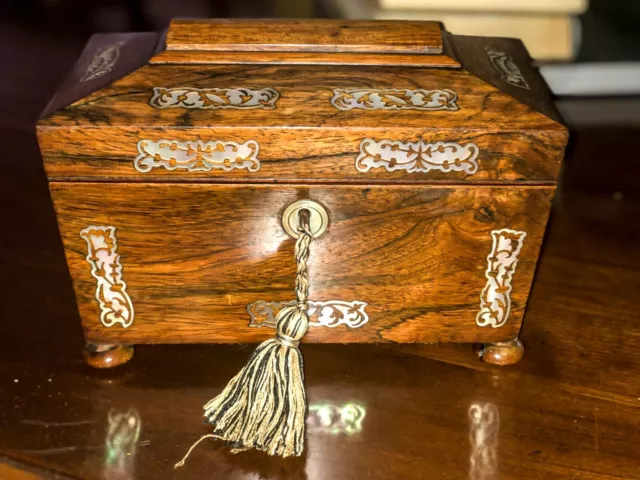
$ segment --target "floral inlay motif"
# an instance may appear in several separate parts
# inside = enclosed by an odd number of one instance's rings
[[[85,82],[93,80],[102,77],[112,71],[119,58],[121,46],[126,42],[119,42],[107,46],[98,50],[93,57],[83,76],[80,81]]]
[[[118,245],[116,235],[116,228],[112,226],[89,226],[80,232],[80,236],[86,241],[88,252],[86,259],[91,266],[91,274],[97,281],[95,297],[100,307],[100,321],[106,327],[111,327],[118,324],[125,328],[131,326],[134,320],[134,311],[132,303],[126,290],[127,286],[123,278],[123,269],[118,252]]]
[[[162,167],[168,170],[182,169],[189,171],[209,171],[213,169],[220,169],[226,171],[237,169],[245,169],[251,172],[259,171],[260,163],[257,157],[259,150],[259,145],[254,139],[241,143],[219,140],[204,142],[200,140],[190,141],[164,140],[155,141],[147,140],[140,140],[137,145],[139,154],[134,161],[135,169],[143,173],[149,172],[154,168]]]
[[[456,105],[457,93],[447,89],[440,90],[408,89],[333,89],[334,94],[331,100],[331,104],[340,110],[363,109],[375,110],[380,109],[408,109],[437,111],[438,110],[456,111],[460,108]]]
[[[438,170],[443,172],[462,171],[468,174],[474,174],[478,168],[477,158],[480,150],[476,144],[470,143],[463,145],[453,142],[447,142],[427,143],[422,141],[412,142],[405,142],[385,140],[377,141],[368,138],[361,141],[360,146],[360,152],[355,162],[356,169],[361,172],[367,172],[373,168],[383,168],[389,171],[403,170],[409,172],[428,172],[432,170]]]
[[[480,310],[476,318],[477,325],[482,327],[489,326],[495,328],[503,326],[507,321],[510,313],[511,303],[510,295],[512,288],[511,284],[516,268],[519,254],[526,236],[526,232],[505,229],[491,231],[493,246],[491,252],[487,258],[488,266],[485,274],[487,282],[481,294]]]
[[[488,47],[484,48],[493,66],[500,74],[502,80],[512,85],[528,90],[531,90],[523,75],[518,67],[510,56],[504,52],[496,51]]]
[[[272,88],[253,89],[249,88],[192,88],[188,87],[174,88],[155,87],[149,103],[152,107],[161,109],[172,108],[203,109],[271,109],[276,108],[276,103],[280,97],[279,92]]]
[[[310,320],[310,326],[315,327],[323,326],[333,328],[340,325],[344,325],[350,328],[357,328],[361,327],[367,323],[369,319],[365,311],[367,303],[358,301],[351,301],[351,302],[336,300],[322,302],[320,301],[309,301],[309,306],[308,313]],[[247,310],[250,316],[250,326],[257,327],[265,326],[270,327],[275,327],[275,319],[278,312],[286,306],[295,304],[295,302],[269,302],[260,300],[252,303],[247,306]]]

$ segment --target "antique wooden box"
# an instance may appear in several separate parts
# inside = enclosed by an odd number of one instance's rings
[[[273,315],[292,297],[296,269],[290,232],[300,205],[311,211],[313,228],[324,233],[313,241],[310,262],[311,325],[305,342],[479,342],[486,361],[505,364],[519,360],[523,348],[517,340],[537,262],[568,134],[550,102],[549,91],[518,40],[449,35],[439,24],[427,22],[245,21],[174,21],[166,34],[95,35],[38,124],[38,137],[87,342],[86,359],[95,366],[113,366],[129,359],[134,343],[258,342],[273,336]]]

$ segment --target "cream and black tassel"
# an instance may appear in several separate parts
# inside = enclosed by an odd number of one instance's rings
[[[284,457],[301,455],[304,446],[305,424],[307,409],[302,356],[297,346],[309,328],[308,304],[309,278],[307,264],[310,243],[313,237],[310,232],[308,210],[301,210],[299,234],[295,248],[297,271],[295,286],[297,304],[281,309],[276,317],[276,337],[260,344],[245,366],[228,384],[222,392],[204,406],[206,422],[213,426],[213,433],[204,436],[193,445],[182,460],[176,464],[176,468],[182,466],[194,447],[205,438],[214,438],[226,441],[234,453],[253,448],[270,454]]]

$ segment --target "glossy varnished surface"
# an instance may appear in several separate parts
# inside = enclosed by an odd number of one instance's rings
[[[640,323],[637,293],[640,289],[640,240],[636,151],[638,130],[579,132],[556,205],[522,334],[527,353],[514,367],[494,368],[480,364],[469,345],[449,346],[303,345],[311,404],[342,406],[350,402],[367,408],[360,430],[345,435],[346,428],[313,429],[308,435],[308,453],[302,459],[283,461],[256,454],[233,456],[216,444],[202,445],[182,470],[174,473],[171,467],[206,429],[200,416],[202,404],[215,395],[248,358],[251,346],[139,346],[132,362],[111,372],[98,372],[83,365],[80,353],[84,345],[77,309],[32,126],[35,119],[81,49],[83,41],[61,47],[62,35],[37,42],[11,37],[11,45],[22,49],[12,57],[13,84],[1,77],[4,109],[0,108],[0,139],[5,147],[0,195],[4,209],[1,248],[0,453],[15,460],[10,467],[0,466],[1,474],[32,480],[32,472],[49,471],[47,478],[100,480],[109,479],[336,479],[410,479],[603,480],[640,478]],[[109,426],[118,426],[124,440],[113,442]],[[130,441],[138,423],[141,431],[134,448]],[[38,57],[46,60],[47,74],[43,75]],[[617,160],[604,165],[602,152]],[[14,473],[21,463],[28,473]]]
[[[363,65],[417,67],[423,66],[449,68],[457,68],[461,65],[454,59],[445,55],[422,55],[408,54],[336,53],[314,52],[235,52],[187,51],[166,50],[158,54],[148,61],[153,64],[253,64],[315,65],[319,64],[332,65]]]
[[[41,122],[43,126],[89,126],[130,125],[143,121],[146,126],[237,126],[272,127],[276,126],[315,127],[355,127],[381,129],[399,129],[408,125],[425,130],[435,129],[434,121],[438,123],[438,129],[461,128],[484,131],[529,129],[563,131],[562,126],[467,72],[459,69],[344,66],[326,65],[301,66],[291,65],[197,65],[189,64],[167,65],[156,64],[145,66],[108,87],[88,96],[66,109],[59,111]],[[220,88],[274,88],[282,94],[275,109],[255,109],[251,111],[231,109],[186,112],[182,109],[159,110],[147,106],[154,87],[187,87],[208,88],[213,86]],[[344,111],[339,110],[330,103],[335,88],[346,89],[400,89],[453,90],[458,96],[458,111],[444,110],[423,111],[414,109],[376,110],[355,109]]]
[[[200,421],[201,405],[217,393],[244,362],[253,347],[229,346],[140,346],[132,362],[105,375],[83,366],[76,352],[82,347],[65,281],[47,296],[49,307],[30,308],[41,315],[29,319],[32,324],[55,328],[59,335],[40,350],[21,350],[27,338],[7,345],[1,353],[0,453],[16,459],[82,478],[257,478],[360,478],[583,479],[640,478],[640,430],[638,331],[635,293],[640,286],[638,275],[637,227],[625,223],[638,209],[616,201],[564,194],[556,211],[523,334],[528,353],[517,366],[495,369],[473,360],[470,346],[404,347],[303,345],[309,400],[312,407],[306,454],[300,459],[282,460],[255,453],[231,455],[217,443],[202,444],[182,470],[174,474],[171,466],[206,429]],[[30,341],[37,344],[47,335],[44,329],[31,331]],[[48,284],[56,279],[51,273],[46,278],[28,277],[34,282]],[[427,357],[445,359],[453,364],[433,361]],[[16,321],[11,330],[16,333],[22,330]],[[122,441],[113,443],[116,430]]]
[[[250,327],[246,306],[256,301],[292,301],[295,275],[294,244],[281,225],[282,210],[295,201],[306,197],[323,204],[329,213],[329,230],[312,244],[310,262],[310,299],[320,301],[338,300],[366,302],[369,322],[359,328],[337,327],[312,327],[305,338],[308,342],[460,342],[508,340],[517,336],[539,253],[554,188],[478,187],[463,186],[446,188],[399,186],[288,186],[254,185],[51,183],[51,189],[86,334],[91,342],[159,343],[256,342],[273,336],[273,329]],[[136,317],[128,328],[102,326],[96,298],[96,283],[87,260],[87,245],[80,232],[91,225],[115,227],[120,261]],[[492,249],[491,231],[505,228],[527,233],[512,282],[511,313],[507,324],[499,328],[476,326],[481,293],[486,284],[487,257]]]
[[[434,182],[555,184],[568,135],[552,108],[548,91],[520,43],[477,37],[449,38],[453,53],[465,59],[462,69],[446,55],[410,55],[403,53],[374,53],[392,44],[400,52],[419,37],[441,36],[436,23],[285,22],[281,25],[271,22],[212,23],[188,21],[174,23],[168,34],[168,48],[144,65],[151,39],[145,37],[145,49],[133,38],[120,41],[131,62],[128,68],[116,66],[109,81],[87,85],[77,71],[59,92],[56,103],[39,123],[38,136],[47,174],[51,180],[181,181],[268,182],[430,183]],[[161,140],[187,142],[257,142],[260,168],[199,171],[158,168],[142,173],[132,163],[139,153],[138,141],[157,142]],[[441,142],[477,149],[478,169],[391,169],[356,169],[355,160],[369,142],[424,142],[419,157],[428,159]],[[173,88],[191,91],[190,95],[203,89],[270,89],[269,102],[245,108],[229,105],[219,108],[186,108],[186,104],[161,105],[153,93]],[[484,49],[489,46],[516,56],[532,87],[524,90],[502,82]],[[357,37],[365,48],[343,53],[341,48]],[[90,43],[79,64],[88,64],[98,46]],[[351,30],[367,30],[368,36],[354,36]],[[356,96],[362,101],[356,108],[347,108]],[[259,40],[271,45],[272,51],[265,51]],[[281,51],[294,45],[301,48],[293,52]],[[323,45],[319,52],[306,47]]]
[[[319,19],[307,20],[242,20],[216,19],[208,20],[198,19],[190,20],[178,19],[171,22],[167,35],[166,44],[168,50],[241,51],[287,51],[340,52],[418,53],[442,54],[442,40],[439,24],[435,22],[408,22],[400,23],[392,21],[370,22],[343,20],[339,21]]]
[[[406,128],[393,134],[361,129],[334,129],[330,130],[302,129],[286,130],[236,127],[232,129],[200,128],[188,129],[176,128],[154,129],[140,126],[113,128],[70,129],[60,128],[41,128],[38,134],[47,173],[51,180],[109,179],[123,181],[173,181],[190,182],[212,180],[223,182],[267,182],[282,181],[305,182],[392,183],[446,183],[451,182],[480,183],[487,182],[510,183],[554,183],[559,172],[565,143],[553,144],[555,135],[547,132],[504,132],[482,133],[461,130],[446,136],[437,131],[420,133],[412,128]],[[198,171],[188,172],[183,169],[171,171],[164,168],[155,168],[149,172],[141,173],[134,168],[134,161],[138,154],[137,143],[141,138],[156,141],[164,139],[186,141],[193,141],[198,139],[230,141],[241,143],[253,140],[259,142],[260,150],[257,156],[262,165],[258,171],[248,173],[246,169]],[[366,172],[359,172],[355,166],[360,143],[364,138],[371,138],[378,141],[393,138],[409,141],[439,142],[444,140],[465,145],[473,141],[478,147],[478,170],[472,174],[461,171],[442,172],[438,170],[427,172],[388,171],[384,168],[374,168]]]

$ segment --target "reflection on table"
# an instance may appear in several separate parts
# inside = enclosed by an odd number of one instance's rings
[[[358,403],[346,403],[340,406],[328,403],[317,403],[309,406],[309,412],[307,420],[308,430],[311,433],[345,434],[349,435],[356,434],[362,431],[363,423],[366,413],[366,408]]]
[[[469,424],[469,435],[471,450],[469,462],[469,478],[472,480],[492,480],[498,477],[498,442],[500,422],[500,417],[498,407],[491,403],[474,403],[468,408]]]

